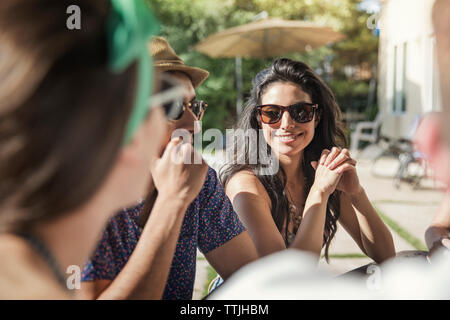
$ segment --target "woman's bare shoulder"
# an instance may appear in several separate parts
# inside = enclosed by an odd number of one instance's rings
[[[236,173],[231,177],[226,186],[226,192],[228,196],[232,199],[238,194],[244,192],[260,197],[266,201],[270,206],[270,199],[266,190],[263,184],[255,174],[249,170],[243,170]]]
[[[70,297],[55,281],[49,273],[43,272],[47,267],[44,262],[37,260],[29,247],[22,241],[13,235],[3,234],[0,237],[0,261],[3,261],[0,265],[0,293],[0,299],[70,299]]]

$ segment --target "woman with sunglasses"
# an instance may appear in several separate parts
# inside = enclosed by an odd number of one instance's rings
[[[192,299],[196,270],[197,248],[203,253],[208,261],[225,280],[235,271],[247,263],[256,259],[257,255],[253,242],[236,215],[214,170],[209,168],[199,194],[193,199],[186,201],[185,214],[176,221],[177,228],[170,233],[158,259],[160,265],[170,266],[170,273],[155,272],[151,271],[151,256],[146,248],[150,243],[151,232],[146,232],[146,228],[152,221],[154,213],[154,204],[160,200],[160,190],[154,186],[153,180],[161,180],[159,176],[152,175],[148,194],[144,202],[120,212],[111,220],[97,249],[84,268],[82,289],[86,298],[124,299],[129,298],[162,298],[153,294],[161,291],[163,299]],[[204,102],[195,100],[195,88],[207,78],[210,73],[201,69],[185,65],[163,37],[155,37],[149,47],[154,60],[154,68],[161,73],[162,84],[160,93],[154,96],[154,100],[159,101],[167,112],[169,129],[166,142],[175,130],[183,129],[192,134],[196,131],[195,122],[202,119],[206,106]],[[164,103],[163,99],[159,99],[171,90],[171,77],[185,89],[183,100]],[[165,287],[157,288],[151,286],[152,277],[167,280]],[[170,203],[172,199],[165,199]]]
[[[355,167],[356,163],[351,157],[347,149],[345,136],[340,120],[340,111],[331,91],[317,75],[306,64],[288,59],[278,59],[267,69],[259,73],[255,78],[251,95],[237,127],[244,130],[261,130],[268,149],[272,151],[278,160],[280,165],[277,173],[272,175],[262,175],[261,164],[240,164],[236,161],[225,166],[221,172],[221,179],[237,213],[254,241],[259,255],[263,256],[287,248],[294,248],[314,253],[319,257],[324,247],[324,253],[327,261],[329,246],[336,232],[338,220],[351,236],[363,252],[377,262],[381,262],[395,255],[392,236],[375,211],[359,181]]]

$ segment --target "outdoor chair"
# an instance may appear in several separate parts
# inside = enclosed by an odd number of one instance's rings
[[[362,141],[366,141],[373,144],[378,142],[379,138],[379,134],[382,121],[382,115],[380,111],[376,117],[374,121],[365,121],[357,123],[354,131],[351,135],[351,153],[354,154],[356,153],[359,147],[359,143]]]

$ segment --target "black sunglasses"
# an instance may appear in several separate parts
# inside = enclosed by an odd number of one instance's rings
[[[197,119],[197,120],[201,120],[207,107],[207,103],[200,100],[194,100],[187,103],[183,102],[183,99],[186,92],[181,84],[174,78],[164,73],[159,75],[158,80],[157,89],[150,99],[150,108],[156,105],[162,106],[168,120],[177,120],[181,118],[187,108],[189,108]]]
[[[319,105],[305,102],[299,102],[289,106],[284,106],[272,104],[262,105],[256,107],[260,116],[261,121],[266,124],[272,124],[276,123],[280,121],[285,111],[288,111],[290,116],[298,123],[306,123],[311,121],[314,117],[315,112],[318,110],[318,106]]]
[[[178,101],[176,102],[176,106],[173,107],[178,111],[175,112],[173,118],[172,116],[171,120],[176,120],[180,119],[183,115],[186,109],[189,108],[197,119],[197,120],[201,120],[207,107],[207,103],[201,100],[193,100],[193,101],[186,103]]]
[[[201,100],[194,100],[190,102],[186,103],[181,99],[175,99],[163,103],[163,107],[166,112],[166,115],[169,120],[179,120],[183,115],[186,109],[189,108],[197,119],[197,120],[201,120],[207,107],[207,103]],[[173,87],[177,85],[176,79],[170,78],[166,76],[161,78],[161,91],[170,91]]]

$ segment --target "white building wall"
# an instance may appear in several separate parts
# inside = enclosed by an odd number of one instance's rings
[[[378,98],[380,110],[384,115],[382,129],[382,134],[394,138],[407,137],[412,123],[417,116],[433,110],[441,110],[438,87],[438,80],[435,53],[435,44],[431,16],[434,0],[383,0],[380,21],[379,77]],[[406,101],[402,107],[402,99]]]

